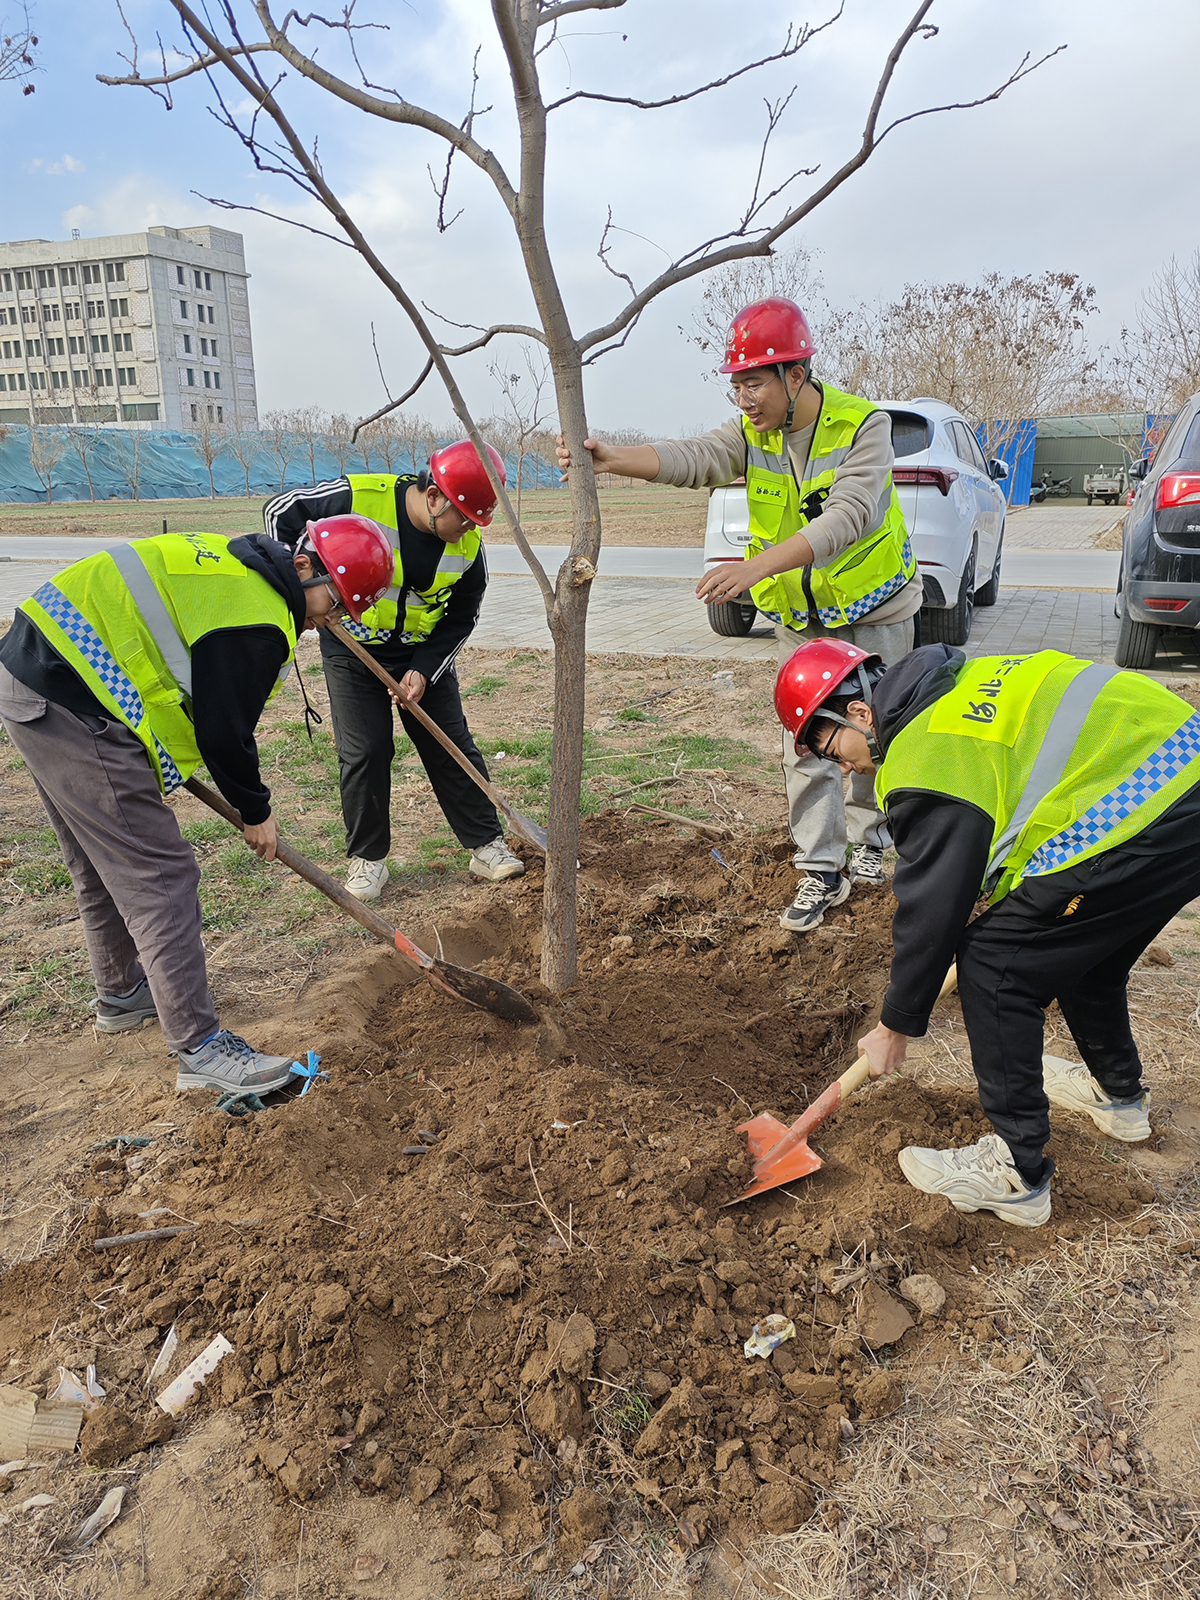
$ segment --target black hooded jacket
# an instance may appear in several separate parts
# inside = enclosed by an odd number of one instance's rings
[[[219,790],[250,825],[262,823],[270,813],[270,792],[261,781],[254,731],[287,654],[287,640],[278,627],[268,624],[213,631],[192,646],[193,691],[192,712],[198,749]],[[82,717],[111,721],[110,713],[28,617],[19,611],[7,635],[0,642],[0,659],[17,680],[43,698]],[[263,577],[289,604],[299,634],[306,618],[305,594],[292,563],[292,552],[284,545],[259,533],[230,540],[229,553]]]
[[[973,804],[918,789],[903,789],[889,795],[887,817],[898,856],[893,885],[898,906],[893,921],[894,952],[881,1021],[892,1030],[917,1038],[927,1031],[929,1015],[985,880],[994,820]],[[872,695],[877,738],[883,756],[901,730],[951,688],[966,659],[962,651],[940,644],[920,647],[904,657],[885,674]]]

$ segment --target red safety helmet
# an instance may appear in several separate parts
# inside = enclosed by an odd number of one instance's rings
[[[793,301],[780,297],[769,297],[745,307],[733,319],[726,335],[725,363],[718,370],[724,375],[764,366],[792,364],[810,359],[814,353],[811,331],[803,312]]]
[[[485,527],[490,525],[497,497],[474,445],[470,440],[461,440],[434,452],[429,461],[429,471],[434,481],[450,503],[475,525]],[[501,484],[507,484],[503,458],[489,445],[487,450]]]
[[[359,622],[364,611],[380,600],[395,580],[395,554],[384,532],[375,522],[359,514],[347,513],[307,523],[307,538],[354,621]]]
[[[825,700],[835,693],[850,675],[871,662],[883,665],[881,657],[835,638],[823,637],[800,646],[778,671],[775,688],[775,706],[779,719],[792,735],[798,754],[808,724]],[[865,670],[858,673],[863,699],[870,704],[870,686]]]

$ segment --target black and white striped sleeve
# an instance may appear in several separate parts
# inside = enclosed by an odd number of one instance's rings
[[[353,499],[349,478],[343,477],[280,493],[267,502],[263,509],[264,530],[268,536],[294,548],[303,534],[308,522],[351,512]]]

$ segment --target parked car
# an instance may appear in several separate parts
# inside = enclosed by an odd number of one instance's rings
[[[1115,658],[1118,667],[1145,669],[1152,665],[1165,629],[1193,630],[1200,627],[1200,392],[1184,403],[1151,458],[1134,463],[1128,475],[1136,482],[1135,498],[1124,519],[1121,563],[1114,608],[1120,622]]]
[[[924,642],[966,643],[975,607],[996,604],[1007,498],[998,484],[1009,475],[1006,463],[997,460],[987,463],[968,423],[952,408],[931,398],[882,405],[891,417],[895,462],[893,477],[924,582],[925,599],[921,614],[921,637]],[[705,542],[705,570],[720,562],[739,559],[750,538],[748,507],[744,482],[715,489],[710,494]],[[747,592],[728,602],[706,608],[711,628],[723,637],[749,634],[758,614]]]

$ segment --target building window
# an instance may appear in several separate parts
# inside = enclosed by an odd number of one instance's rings
[[[12,313],[11,320],[15,323],[16,319],[15,312],[15,308],[0,307],[0,326],[7,326],[10,319],[10,309]]]
[[[95,381],[97,387],[113,387],[113,374],[112,369],[95,369]]]
[[[38,389],[45,390],[46,386],[46,376],[44,371],[30,372],[29,377],[29,384],[31,389]]]
[[[194,422],[199,420],[198,415],[198,406],[194,403],[190,405],[190,410],[191,420]]]
[[[200,289],[203,287],[203,276],[200,270],[194,270],[194,284],[195,288]]]
[[[48,269],[38,269],[37,273],[38,285],[41,288],[52,288],[56,286],[55,281],[55,273],[54,269],[46,268]]]
[[[52,338],[46,340],[47,355],[57,355],[61,356],[65,354],[64,343],[64,338]]]
[[[63,308],[63,316],[64,320],[80,320],[80,304],[77,302],[65,302]]]
[[[207,308],[207,320],[209,324],[214,323],[214,307],[210,305]]]
[[[184,266],[176,265],[176,273],[177,283],[180,285],[185,285],[186,281]]]
[[[76,267],[72,266],[66,266],[59,269],[59,280],[62,287],[78,285],[78,276]]]
[[[119,386],[136,386],[136,369],[130,368],[119,368],[117,371],[117,381]]]
[[[97,335],[93,334],[91,337],[91,351],[94,353],[109,353],[109,340],[108,335]]]
[[[27,356],[35,356],[40,358],[42,354],[42,345],[41,340],[25,340],[25,351]]]
[[[186,382],[188,386],[195,386],[195,374],[194,369],[188,368],[186,371]]]
[[[114,334],[114,350],[123,350],[132,353],[132,336],[129,332],[124,334]]]
[[[26,387],[25,377],[23,373],[14,373],[8,375],[8,386],[10,391],[24,391]]]
[[[221,385],[220,380],[220,373],[215,371],[212,375],[213,381],[213,387],[216,389],[220,389]]]
[[[205,370],[203,374],[204,386],[211,388],[212,384],[211,380],[212,376],[211,371]]]
[[[56,304],[49,304],[43,303],[42,308],[42,319],[44,323],[54,321],[60,320],[60,307]]]
[[[128,301],[125,297],[120,299],[111,299],[109,302],[109,309],[110,317],[114,319],[121,317],[129,317]]]
[[[13,359],[13,345],[11,341],[4,341],[0,346],[0,352],[2,352],[3,359]],[[18,358],[20,354],[20,345],[19,340],[16,345],[16,354]]]
[[[189,314],[188,309],[188,302],[182,300],[179,301],[180,315],[182,319],[187,319]]]
[[[202,356],[208,356],[209,351],[207,338],[200,338],[200,352]]]
[[[37,320],[37,314],[36,307],[32,305],[22,305],[21,310],[23,322],[29,324],[35,324]]]
[[[123,403],[122,408],[123,419],[127,421],[159,421],[159,408],[157,403],[139,402],[141,403]]]
[[[15,272],[16,286],[17,290],[26,289],[33,289],[34,284],[32,271],[25,271],[19,270]]]
[[[88,387],[88,375],[86,370],[79,370],[75,369],[72,374],[75,388],[84,388]]]
[[[3,272],[0,276],[4,290],[11,292],[13,287],[12,276],[11,272]]]
[[[100,265],[84,264],[82,268],[82,281],[85,285],[91,283],[99,284],[101,281]]]
[[[89,319],[103,319],[105,315],[105,302],[102,300],[91,300],[87,302],[87,314]]]
[[[51,372],[51,379],[52,387],[56,389],[68,387],[68,374],[57,371]]]
[[[192,340],[190,334],[183,334],[182,339],[184,353],[192,354]]]
[[[105,277],[107,282],[125,282],[125,262],[105,263]]]
[[[86,338],[82,336],[72,336],[68,338],[69,353],[74,355],[87,353],[87,345]]]
[[[223,406],[216,406],[216,419],[219,424],[223,422]]]
[[[207,292],[212,292],[212,277],[210,272],[204,272],[204,287]]]

